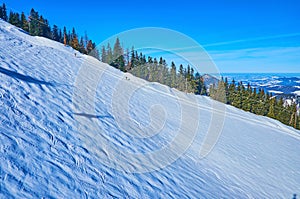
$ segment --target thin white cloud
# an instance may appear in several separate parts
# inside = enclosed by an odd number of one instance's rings
[[[203,47],[220,46],[232,44],[246,42],[260,41],[265,40],[275,39],[282,38],[286,38],[291,37],[300,36],[300,33],[291,33],[289,34],[283,34],[268,36],[261,37],[249,38],[244,39],[236,40],[221,42],[214,43],[208,44],[203,45]]]
[[[273,47],[271,48],[258,48],[237,50],[217,51],[210,51],[209,53],[216,64],[222,72],[300,72],[300,61],[299,57],[300,53],[300,47],[283,47],[277,48]]]
[[[196,70],[201,73],[205,73],[210,71],[209,68],[214,67],[214,63],[220,72],[300,72],[300,61],[299,57],[300,53],[300,47],[272,47],[268,48],[253,48],[237,50],[209,51],[207,56],[204,51],[200,52],[193,52],[195,51],[180,53],[184,57],[180,57],[175,54],[167,54],[163,55],[169,64],[173,60],[178,67],[180,63],[181,64],[185,65],[189,64]]]

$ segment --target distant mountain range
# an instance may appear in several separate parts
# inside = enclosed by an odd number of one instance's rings
[[[245,86],[249,83],[254,88],[260,88],[265,89],[265,91],[278,95],[296,95],[300,96],[300,73],[225,73],[221,75],[225,78],[228,78],[229,83],[231,83],[233,79],[234,79],[236,83],[242,81]],[[203,75],[204,80],[207,86],[211,84],[216,84],[218,81],[218,79],[210,75],[205,74],[207,75]]]

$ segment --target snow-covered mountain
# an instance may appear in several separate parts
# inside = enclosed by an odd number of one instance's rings
[[[248,74],[242,73],[224,73],[226,74],[221,74],[225,77],[227,77],[230,82],[231,82],[233,78],[236,82],[240,82],[241,80],[246,86],[249,82],[252,87],[253,87],[265,89],[267,91],[276,95],[299,95],[300,97],[300,74],[298,73],[252,73]]]
[[[274,120],[242,111],[230,106],[225,106],[206,97],[182,93],[156,83],[149,83],[117,70],[88,56],[79,54],[74,57],[74,50],[59,43],[40,37],[32,37],[0,19],[0,171],[0,198],[292,198],[294,194],[300,194],[300,137],[299,132]]]

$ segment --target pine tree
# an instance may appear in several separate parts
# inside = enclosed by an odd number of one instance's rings
[[[58,31],[58,27],[55,25],[53,25],[52,34],[52,39],[55,41],[59,41],[60,40]]]
[[[39,31],[39,26],[38,28],[39,20],[39,16],[38,12],[36,12],[32,7],[29,18],[30,19],[29,24],[29,31],[30,35],[37,36],[40,34]]]
[[[111,43],[108,43],[106,48],[107,56],[107,63],[110,64],[112,63],[113,59],[113,55],[112,50],[110,44]]]
[[[297,111],[297,107],[296,103],[292,103],[292,104],[289,109],[290,114],[290,118],[289,125],[295,128],[297,128],[297,124],[298,120],[297,118],[298,116]]]
[[[15,13],[11,11],[9,15],[9,20],[8,18],[9,23],[20,28],[21,28],[21,22],[20,17],[18,13]]]
[[[26,17],[24,13],[24,12],[22,12],[21,17],[21,27],[24,31],[29,32],[29,25],[27,19],[26,21]]]
[[[120,55],[117,59],[113,61],[112,66],[113,66],[121,70],[121,71],[125,71],[125,65],[124,56],[122,55]]]
[[[130,69],[129,66],[130,68],[129,64],[130,66],[130,53],[129,48],[126,48],[126,51],[124,55],[125,66],[125,70],[127,73]]]
[[[71,44],[73,45],[71,45],[75,50],[79,50],[80,46],[79,48],[79,43],[78,38],[76,34],[73,35],[72,43]]]
[[[3,7],[1,5],[0,8],[0,18],[3,19],[4,18],[3,14],[4,15],[3,11]]]
[[[87,53],[90,54],[92,52],[93,48],[93,44],[92,40],[89,40],[87,44],[86,49]]]
[[[123,51],[123,50],[121,46],[119,38],[117,38],[115,44],[114,43],[113,54],[113,61],[116,61],[120,56],[124,54]]]
[[[86,54],[87,53],[85,48],[84,43],[83,37],[81,37],[79,44],[79,50],[81,53]]]
[[[72,29],[72,33],[70,35],[70,42],[69,42],[72,47],[73,48],[77,50],[79,50],[79,44],[78,37],[76,33],[74,26]]]
[[[64,46],[66,46],[68,42],[67,37],[67,32],[66,27],[64,27],[63,32],[63,40]]]
[[[216,90],[214,87],[213,90],[213,99],[214,99],[223,103],[226,103],[226,99],[225,86],[223,78],[220,82],[219,80]]]
[[[203,77],[200,77],[200,84],[202,88],[201,89],[200,95],[207,95],[207,90]]]
[[[8,19],[6,7],[5,3],[4,2],[1,8],[0,6],[0,19],[1,17],[4,21],[8,21]]]
[[[73,35],[71,34],[70,29],[67,34],[67,39],[68,43],[66,43],[70,46],[72,46]]]
[[[105,63],[107,63],[107,53],[105,47],[106,46],[102,46],[101,53],[101,61]]]
[[[229,90],[228,102],[228,104],[230,104],[236,107],[238,106],[238,102],[239,96],[237,95],[239,95],[235,80],[233,79],[231,84],[230,85],[228,90]]]
[[[39,19],[38,26],[39,31],[37,32],[39,32],[39,36],[45,37],[47,38],[51,38],[52,36],[51,30],[48,23],[48,20],[44,19],[42,15],[41,15]]]
[[[88,41],[89,41],[88,36],[86,31],[85,30],[84,37],[84,46],[87,47]],[[87,50],[86,49],[86,51],[87,51]]]
[[[125,71],[125,64],[124,53],[120,43],[119,38],[117,38],[115,44],[114,43],[113,54],[113,59],[111,65],[121,70],[121,71]]]
[[[183,65],[181,63],[179,69],[179,74],[182,75],[184,74],[183,67]]]
[[[170,70],[171,76],[171,85],[169,85],[173,88],[177,87],[176,86],[176,66],[174,62],[172,62],[171,65],[171,72]]]
[[[60,30],[59,28],[59,41],[60,43],[64,43],[64,40],[63,42],[64,38],[62,32],[61,28]]]
[[[90,55],[99,60],[100,60],[99,52],[97,48],[95,43],[93,41],[92,46],[92,51],[88,54]]]
[[[129,72],[133,67],[134,69],[135,63],[135,54],[134,47],[133,45],[130,52],[131,56],[130,54],[130,60],[128,68]]]
[[[270,105],[269,110],[267,115],[268,117],[275,118],[275,100],[277,99],[273,98],[270,100]]]

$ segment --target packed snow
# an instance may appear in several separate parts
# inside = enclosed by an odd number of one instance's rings
[[[0,124],[0,198],[292,198],[294,194],[300,194],[300,136],[298,131],[270,118],[259,116],[220,104],[206,97],[183,93],[156,83],[148,83],[129,74],[125,74],[88,56],[79,54],[75,57],[74,50],[59,43],[40,37],[32,37],[0,19]],[[172,153],[158,153],[162,156],[146,156],[150,159],[141,158],[146,154],[155,153],[172,142],[176,152],[180,152],[178,158]],[[215,140],[206,139],[220,127],[222,131],[219,137],[215,133]],[[201,155],[201,151],[207,142],[214,148]],[[182,144],[187,140],[192,140],[191,144],[186,150]],[[135,154],[142,154],[136,158],[131,158]],[[93,96],[83,95],[95,93]],[[221,111],[225,106],[225,114]],[[112,145],[115,150],[111,152]],[[93,102],[95,107],[90,107]]]

